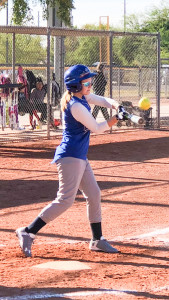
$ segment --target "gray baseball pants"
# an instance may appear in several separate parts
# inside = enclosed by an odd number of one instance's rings
[[[57,167],[59,179],[59,189],[57,193],[57,196],[54,201],[48,205],[40,212],[39,217],[46,223],[47,223],[53,220],[69,208],[73,204],[79,188],[86,200],[87,206],[87,215],[90,223],[96,223],[101,222],[101,193],[93,173],[92,169],[88,160],[84,160],[71,157],[66,157],[57,161]]]

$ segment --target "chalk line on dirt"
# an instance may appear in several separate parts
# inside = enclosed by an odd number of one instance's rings
[[[169,227],[165,227],[167,228],[158,229],[151,232],[145,233],[138,235],[129,237],[125,237],[121,236],[115,237],[113,239],[109,239],[108,237],[108,241],[113,242],[117,241],[134,240],[144,239],[146,238],[157,237],[157,239],[160,239],[160,241],[165,242],[169,242],[169,237],[160,237],[158,238],[158,236],[167,234],[168,232],[169,234]],[[36,244],[63,244],[61,243],[69,244],[73,244],[85,242],[85,243],[89,241],[85,240],[81,241],[74,239],[65,239],[67,240],[51,241],[44,241],[46,242],[40,241],[35,241]]]
[[[139,235],[134,238],[138,239],[136,238],[140,239],[143,238],[152,237],[163,234],[169,233],[169,227],[161,229],[157,229],[157,230],[151,232]]]
[[[165,241],[163,242],[169,241],[169,236],[168,239],[164,237],[163,239],[162,237],[158,238],[159,237],[158,236],[167,234],[168,232],[169,234],[169,227],[165,227],[167,228],[158,229],[151,232],[146,233],[135,236],[128,237],[124,237],[120,236],[113,239],[114,240],[110,240],[111,242],[115,241],[130,240],[138,240],[149,238],[156,237],[161,240],[159,241]]]

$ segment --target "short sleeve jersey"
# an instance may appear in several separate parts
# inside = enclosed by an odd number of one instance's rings
[[[90,132],[91,131],[87,128],[81,123],[74,118],[71,112],[71,107],[75,102],[81,103],[81,105],[85,106],[88,111],[92,111],[87,101],[84,96],[82,99],[80,99],[76,97],[72,97],[67,106],[67,107],[64,112],[63,117],[64,126],[63,135],[61,143],[56,149],[54,158],[53,162],[55,162],[61,158],[66,157],[72,157],[81,159],[86,160],[89,146]]]

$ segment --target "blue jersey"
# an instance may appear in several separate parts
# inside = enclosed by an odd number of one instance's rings
[[[61,158],[66,157],[72,157],[81,159],[86,160],[89,146],[90,130],[87,128],[81,123],[76,120],[73,116],[71,112],[71,106],[76,102],[80,103],[87,108],[88,111],[92,110],[91,109],[85,97],[82,97],[82,99],[80,99],[74,96],[71,99],[67,105],[67,108],[65,109],[63,117],[65,126],[61,143],[56,149],[54,158],[53,162],[55,162]]]

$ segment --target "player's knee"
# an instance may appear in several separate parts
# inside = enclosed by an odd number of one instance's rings
[[[98,199],[102,198],[101,197],[101,192],[99,187],[97,183],[93,189],[93,194],[92,192],[93,196],[94,197]]]
[[[94,203],[102,201],[101,200],[101,192],[99,187],[98,186],[97,184],[93,189],[87,196],[86,198],[91,202],[93,201]]]
[[[72,206],[73,202],[74,202],[74,198],[72,197],[62,197],[64,196],[60,197],[54,198],[56,199],[52,202],[58,204],[61,206],[65,207],[67,209]]]
[[[95,198],[99,199],[97,200],[100,201],[101,201],[101,192],[99,186],[95,191]]]

